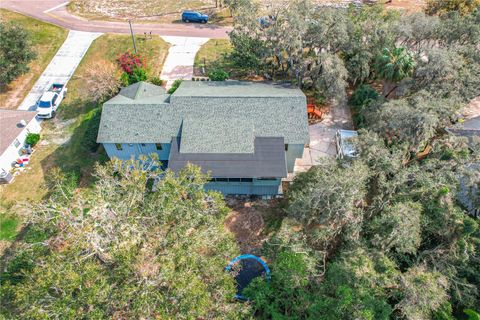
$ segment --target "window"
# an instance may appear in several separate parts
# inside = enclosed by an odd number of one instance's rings
[[[162,146],[161,143],[155,143],[156,149],[157,150],[162,150]]]
[[[276,178],[270,177],[265,177],[263,178],[257,178],[257,180],[270,181],[277,180]]]
[[[123,145],[119,143],[115,143],[115,145],[116,149],[120,151],[123,150],[122,146]]]
[[[290,145],[286,144],[285,145],[285,151],[288,151],[288,146]]]
[[[147,145],[145,143],[141,143],[141,146],[144,147]]]
[[[20,142],[17,138],[16,140],[15,138],[14,143],[15,148],[18,148],[20,146]]]
[[[229,182],[239,182],[242,180],[239,178],[229,178]]]
[[[52,99],[52,106],[55,106],[56,105],[56,101],[58,97],[58,93],[57,95],[56,93]]]
[[[241,182],[253,182],[253,178],[241,178]]]
[[[216,182],[228,182],[228,178],[216,178],[216,180],[215,178]]]

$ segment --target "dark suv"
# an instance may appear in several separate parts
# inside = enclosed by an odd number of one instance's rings
[[[207,23],[208,21],[208,15],[205,15],[198,12],[190,11],[184,11],[182,14],[182,21],[185,22],[192,22]]]

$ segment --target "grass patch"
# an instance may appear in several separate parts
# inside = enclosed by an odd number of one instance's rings
[[[233,69],[230,62],[226,59],[226,55],[232,51],[232,46],[229,40],[225,39],[211,39],[205,43],[196,54],[194,65],[195,75],[199,76],[203,76],[208,74],[209,69],[216,68],[220,68],[226,71],[231,73]]]
[[[10,241],[14,239],[16,237],[17,233],[17,227],[19,223],[18,219],[12,215],[7,215],[2,213],[1,215],[0,213],[0,240],[6,240]]]
[[[1,21],[11,22],[24,28],[28,31],[33,48],[38,56],[29,64],[30,72],[21,76],[12,82],[6,87],[0,89],[0,108],[15,109],[25,97],[65,40],[68,34],[68,30],[62,28],[51,24],[47,23],[19,14],[4,9],[0,9],[0,17]]]

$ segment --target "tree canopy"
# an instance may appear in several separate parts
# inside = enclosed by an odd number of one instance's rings
[[[73,193],[71,179],[55,177],[60,182],[54,186],[54,193],[48,201],[32,208],[33,214],[28,220],[32,223],[27,234],[27,242],[8,263],[2,276],[2,312],[8,318],[15,317],[25,319],[64,318],[172,318],[179,319],[204,318],[241,318],[247,306],[230,302],[236,291],[233,279],[223,271],[226,263],[239,252],[231,235],[225,232],[223,222],[227,209],[218,194],[207,193],[202,189],[207,177],[200,174],[199,168],[187,167],[178,176],[154,170],[141,161],[125,163],[115,160],[104,166],[98,166],[96,172],[97,182],[93,190],[83,193]],[[155,192],[150,191],[154,184]]]
[[[19,26],[16,26],[11,23],[0,22],[0,85],[3,86],[7,85],[19,76],[29,71],[28,64],[34,59],[36,55],[31,46],[28,32],[23,28]]]
[[[480,141],[448,135],[444,128],[458,121],[460,112],[471,99],[480,95],[480,11],[458,6],[449,7],[445,14],[403,13],[374,6],[339,8],[313,6],[308,0],[274,2],[266,9],[249,0],[224,1],[232,10],[235,25],[230,37],[234,50],[229,58],[246,76],[258,75],[268,79],[292,82],[324,102],[345,100],[349,95],[359,136],[353,140],[359,155],[356,159],[322,159],[322,163],[295,177],[278,209],[281,213],[269,229],[260,252],[270,265],[271,281],[255,280],[242,294],[251,299],[243,304],[231,301],[236,291],[233,279],[223,270],[228,261],[239,253],[232,235],[225,231],[223,223],[228,210],[220,194],[203,190],[208,177],[200,173],[200,167],[188,166],[178,174],[158,169],[160,164],[143,159],[123,163],[115,160],[96,168],[96,182],[91,189],[78,189],[76,175],[56,172],[49,183],[50,196],[45,201],[26,207],[25,218],[29,223],[24,239],[5,262],[1,275],[1,315],[6,318],[31,319],[59,318],[220,319],[433,319],[438,320],[477,319],[480,308],[480,224],[459,199],[460,192],[468,188],[470,197],[477,198],[480,185]],[[446,1],[445,5],[468,1]]]

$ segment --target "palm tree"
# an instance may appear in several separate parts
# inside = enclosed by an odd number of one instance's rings
[[[377,56],[375,67],[378,79],[382,79],[383,85],[383,96],[388,97],[398,86],[398,82],[412,75],[415,68],[415,62],[411,54],[403,47],[395,47],[392,49],[384,48],[381,54]]]

